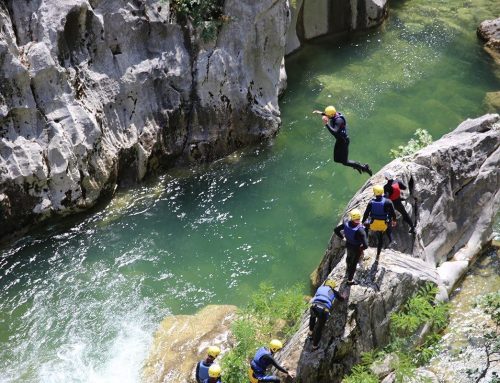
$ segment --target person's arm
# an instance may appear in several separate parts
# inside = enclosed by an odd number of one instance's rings
[[[332,125],[331,123],[332,121],[331,117],[325,124],[325,126],[330,133],[337,139],[338,138],[343,138],[340,134],[341,124],[342,126],[343,122],[341,118],[338,118],[333,126]]]
[[[366,250],[368,247],[367,235],[364,229],[362,228],[361,228],[356,232],[359,241],[362,242],[362,245],[360,246],[362,250]]]
[[[340,232],[344,229],[344,225],[343,223],[341,224],[334,229],[334,232],[339,238],[344,239],[344,237],[342,233]]]
[[[284,373],[288,374],[288,371],[277,363],[273,356],[269,355],[265,355],[264,357],[263,355],[263,359],[268,359],[268,360],[275,368]]]
[[[392,183],[393,182],[389,181],[384,185],[384,196],[388,198],[392,193],[393,191]]]
[[[402,181],[399,179],[397,179],[396,182],[398,182],[399,186],[399,187],[401,190],[405,190],[407,189],[407,185]]]
[[[371,200],[367,205],[367,206],[363,215],[362,223],[363,222],[364,223],[366,222],[368,218],[370,213],[371,213],[371,207],[372,205]]]
[[[386,198],[384,206],[385,210],[389,215],[394,223],[395,221],[396,223],[397,218],[394,207],[393,202]]]
[[[201,381],[199,377],[200,362],[198,362],[196,368],[195,376],[196,378],[197,383],[201,383]]]

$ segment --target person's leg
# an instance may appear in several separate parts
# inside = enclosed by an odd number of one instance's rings
[[[314,309],[314,307],[311,307],[310,310],[309,331],[311,333],[313,332],[316,323],[317,317],[316,312]]]
[[[360,174],[363,172],[367,172],[371,177],[372,173],[368,164],[363,165],[359,162],[348,159],[348,148],[349,144],[346,142],[339,139],[336,142],[334,148],[334,155],[333,157],[335,162],[343,164],[345,166],[351,167],[357,170]]]
[[[318,314],[318,320],[316,325],[315,328],[313,336],[313,346],[314,348],[318,347],[321,336],[323,329],[324,326],[328,317],[329,313],[326,311],[318,309],[317,316]]]
[[[346,259],[346,276],[348,281],[353,281],[353,279],[356,269],[357,264],[359,260],[359,249],[351,248],[353,247],[346,246],[346,250],[347,254]]]
[[[407,223],[410,227],[410,232],[414,232],[414,225],[409,215],[403,205],[401,199],[398,199],[392,202],[396,210],[402,215],[403,219],[403,221]]]
[[[377,256],[379,256],[380,255],[383,244],[383,234],[385,234],[381,231],[378,231],[377,234],[378,243],[377,244]]]

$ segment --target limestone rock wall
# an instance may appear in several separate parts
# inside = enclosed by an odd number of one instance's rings
[[[224,14],[228,17],[216,39],[206,43],[188,28],[183,29],[171,20],[168,1],[148,0],[38,0],[28,1],[7,0],[0,3],[0,180],[0,237],[25,228],[28,224],[54,214],[66,213],[91,206],[103,195],[113,192],[116,185],[130,185],[160,166],[167,167],[191,161],[210,161],[243,146],[276,134],[279,124],[278,94],[286,84],[283,61],[289,14],[287,2],[240,0],[226,0]]]
[[[355,363],[359,362],[361,353],[388,344],[388,325],[391,313],[397,311],[418,286],[428,281],[437,284],[440,289],[440,298],[445,300],[454,287],[475,260],[481,249],[491,237],[494,219],[500,208],[500,116],[495,114],[465,121],[453,131],[432,144],[409,157],[391,162],[371,178],[350,201],[345,213],[356,207],[364,211],[367,203],[372,197],[373,184],[384,183],[383,173],[389,169],[409,186],[409,192],[405,195],[407,206],[416,225],[417,236],[408,235],[408,228],[400,218],[394,232],[397,245],[390,249],[383,250],[380,258],[376,257],[374,248],[365,251],[365,259],[361,268],[355,272],[359,285],[349,287],[342,284],[340,288],[348,297],[347,302],[337,302],[325,327],[319,350],[312,351],[306,339],[309,314],[305,313],[300,330],[285,347],[279,359],[289,367],[297,371],[297,382],[339,382]],[[328,277],[343,280],[345,273],[345,247],[338,237],[332,235],[328,248],[320,265],[313,275],[313,284],[318,285]]]
[[[340,33],[366,29],[380,25],[386,19],[388,12],[388,4],[387,0],[297,0],[290,1],[292,18],[287,35],[286,53],[291,53],[300,47],[300,42],[331,33]]]

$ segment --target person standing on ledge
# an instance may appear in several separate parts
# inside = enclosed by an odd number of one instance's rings
[[[354,275],[356,271],[356,267],[363,254],[363,251],[368,248],[367,235],[364,227],[361,223],[361,213],[359,209],[352,209],[349,214],[349,220],[345,219],[343,223],[338,226],[333,230],[335,234],[342,239],[346,238],[346,270],[347,284],[352,285],[356,283],[354,280]]]
[[[370,166],[367,164],[362,165],[361,163],[348,159],[348,151],[350,140],[347,131],[347,123],[345,117],[339,112],[337,112],[335,106],[327,106],[324,111],[314,110],[313,113],[322,115],[322,120],[329,132],[335,137],[336,141],[334,147],[333,156],[334,162],[340,163],[345,166],[351,167],[357,170],[360,174],[365,172],[372,176],[372,172]]]
[[[403,219],[410,227],[409,232],[411,235],[415,234],[415,228],[413,223],[409,215],[404,207],[402,203],[401,194],[401,190],[406,190],[407,186],[399,179],[396,179],[394,175],[391,171],[384,172],[384,176],[387,182],[384,186],[384,196],[390,199],[393,204],[395,209],[402,215]]]
[[[207,355],[206,359],[199,362],[196,367],[196,372],[195,374],[197,383],[202,383],[204,380],[209,378],[209,368],[213,365],[214,361],[220,353],[220,348],[216,346],[210,346],[207,351]]]

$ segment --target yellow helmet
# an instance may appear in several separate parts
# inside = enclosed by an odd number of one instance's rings
[[[212,364],[209,368],[208,372],[209,376],[209,377],[216,378],[220,377],[222,371],[221,367],[217,364]]]
[[[269,345],[270,350],[274,353],[278,351],[283,347],[282,342],[276,339],[272,339]]]
[[[383,186],[381,185],[376,185],[374,186],[373,187],[373,192],[375,196],[379,196],[383,195],[384,191]]]
[[[336,113],[336,109],[335,107],[330,105],[331,106],[327,106],[324,111],[325,115],[329,117],[333,117]]]
[[[359,209],[354,209],[349,212],[350,221],[351,220],[360,220],[361,218],[361,213]]]
[[[332,279],[328,279],[323,283],[326,287],[327,286],[333,289],[336,287],[336,282]]]
[[[220,353],[220,348],[216,346],[210,346],[207,351],[207,355],[213,357],[215,359]]]

